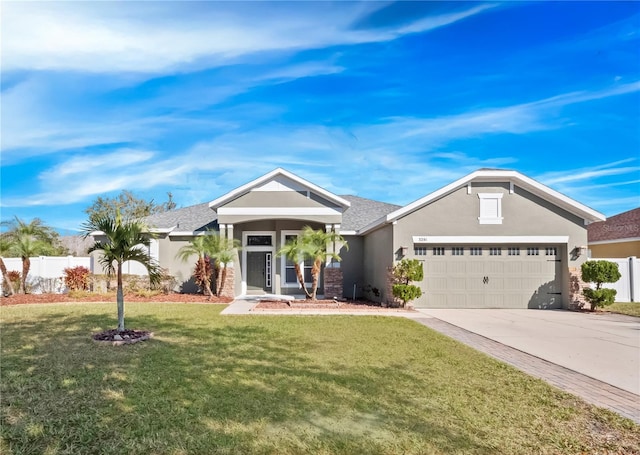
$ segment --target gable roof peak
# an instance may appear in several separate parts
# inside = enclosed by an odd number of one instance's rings
[[[350,207],[350,202],[332,193],[327,190],[304,179],[280,167],[279,167],[233,190],[209,203],[209,207],[214,210],[232,200],[251,191],[251,190],[277,178],[278,176],[282,176],[291,180],[297,184],[319,195],[341,207],[346,208]]]

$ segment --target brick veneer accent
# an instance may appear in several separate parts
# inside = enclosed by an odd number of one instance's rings
[[[228,266],[226,271],[225,282],[223,288],[221,297],[235,298],[235,276],[234,267],[230,267]]]
[[[579,310],[588,304],[582,291],[589,285],[582,280],[581,269],[574,267],[570,267],[569,270],[570,283],[569,290],[569,310]]]
[[[325,298],[329,299],[334,297],[341,298],[343,297],[343,274],[341,268],[324,268],[324,294]]]

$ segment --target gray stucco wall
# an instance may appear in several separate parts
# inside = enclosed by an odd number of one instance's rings
[[[380,289],[380,296],[376,297],[372,295],[364,296],[376,301],[383,301],[387,296],[387,268],[393,265],[394,254],[393,241],[393,225],[389,224],[384,226],[365,235],[363,241],[363,284]]]
[[[295,191],[251,191],[231,201],[222,207],[284,207],[288,208],[303,207],[324,207],[337,208],[336,205],[331,203],[325,199],[315,195],[308,197]]]
[[[586,259],[585,255],[578,257],[572,256],[571,251],[575,246],[587,245],[587,231],[584,220],[515,185],[514,193],[510,195],[508,183],[477,183],[472,185],[472,193],[467,195],[467,186],[463,187],[436,201],[398,220],[394,230],[393,247],[394,251],[403,246],[408,247],[408,258],[425,259],[413,255],[413,236],[569,236],[568,244],[559,249],[559,257],[564,265],[562,278],[563,288],[562,292],[563,306],[568,307],[569,285],[568,267],[579,267]],[[503,192],[502,205],[502,215],[504,219],[502,224],[479,224],[479,202],[478,193],[492,193]]]
[[[364,238],[357,236],[344,236],[349,248],[348,251],[343,248],[340,253],[342,260],[340,264],[343,275],[343,296],[347,298],[353,298],[354,288],[356,284],[356,298],[363,298],[362,287],[365,285],[364,280],[363,259],[364,251]]]

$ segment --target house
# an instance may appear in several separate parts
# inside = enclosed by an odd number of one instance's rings
[[[640,257],[640,208],[636,208],[611,217],[604,221],[593,223],[588,226],[588,244],[592,258],[625,258],[633,256]]]
[[[570,283],[575,272],[586,258],[587,225],[606,219],[602,214],[516,171],[495,169],[480,169],[404,207],[353,196],[339,196],[283,169],[275,170],[209,202],[147,217],[157,236],[150,247],[151,254],[181,282],[184,290],[189,290],[193,263],[180,263],[175,257],[178,250],[195,236],[204,234],[207,229],[215,229],[223,237],[236,239],[243,245],[227,277],[226,289],[235,296],[254,293],[301,294],[294,274],[294,264],[275,253],[305,226],[340,233],[346,240],[350,249],[341,248],[342,263],[326,263],[321,275],[320,293],[328,297],[367,297],[390,302],[389,271],[396,261],[406,257],[423,261],[425,277],[419,285],[425,294],[413,303],[418,307],[463,308],[568,308],[573,298]],[[308,278],[311,264],[301,263]]]

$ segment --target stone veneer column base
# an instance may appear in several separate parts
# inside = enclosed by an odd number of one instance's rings
[[[235,276],[234,267],[227,267],[226,270],[225,282],[223,288],[221,297],[230,298],[235,298]]]
[[[581,269],[574,267],[569,267],[569,274],[570,283],[569,288],[569,310],[581,310],[587,305],[589,305],[583,293],[583,289],[589,285],[582,280]]]
[[[328,267],[324,269],[324,294],[325,298],[329,299],[334,298],[343,298],[343,274],[341,268],[328,268]]]

